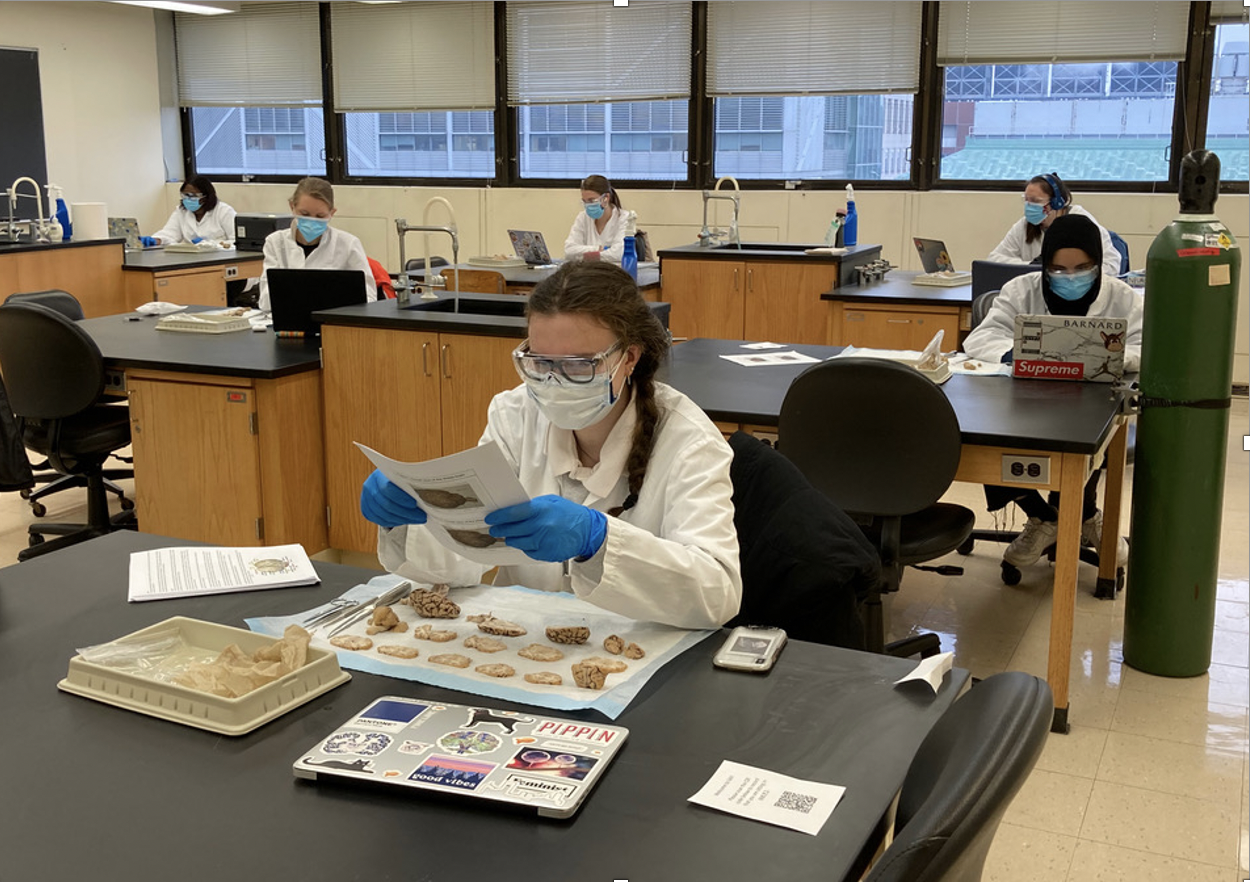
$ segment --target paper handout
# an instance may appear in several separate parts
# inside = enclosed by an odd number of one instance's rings
[[[924,659],[908,674],[896,681],[894,685],[912,681],[921,681],[930,686],[935,694],[939,691],[945,674],[952,671],[954,652],[944,652]]]
[[[490,566],[533,562],[524,552],[508,547],[503,540],[490,535],[485,516],[496,509],[528,501],[529,497],[496,444],[490,443],[426,462],[408,463],[393,460],[357,442],[357,446],[386,477],[414,498],[428,517],[426,526],[440,543],[464,557]]]
[[[815,835],[820,831],[845,792],[845,787],[803,780],[726,760],[722,762],[709,781],[688,800],[717,810]]]
[[[170,547],[131,553],[128,586],[128,600],[134,602],[316,584],[319,578],[302,546],[291,544],[282,546],[237,548],[221,547]]]

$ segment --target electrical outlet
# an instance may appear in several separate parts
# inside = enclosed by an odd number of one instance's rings
[[[1018,484],[1023,483],[1048,484],[1050,480],[1050,457],[1044,456],[1026,456],[1006,454],[1002,456],[1002,478],[1004,482]]]
[[[240,269],[236,266],[226,266],[224,273],[226,279],[232,279],[237,278]]]

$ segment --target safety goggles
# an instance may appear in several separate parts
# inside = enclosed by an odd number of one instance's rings
[[[619,340],[606,350],[592,356],[559,356],[537,355],[530,352],[528,338],[512,352],[514,364],[519,375],[523,380],[541,381],[553,376],[573,384],[587,384],[592,382],[606,364],[608,357],[622,348],[623,344]]]

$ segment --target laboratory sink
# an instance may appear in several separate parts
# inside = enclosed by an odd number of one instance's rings
[[[460,296],[442,298],[428,301],[416,300],[401,308],[407,310],[474,315],[517,317],[524,317],[527,299],[520,296],[466,297]]]

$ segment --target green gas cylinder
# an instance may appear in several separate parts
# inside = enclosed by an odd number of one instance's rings
[[[1199,149],[1182,159],[1179,195],[1180,213],[1155,239],[1147,255],[1138,423],[1134,469],[1130,551],[1125,608],[1124,659],[1132,667],[1156,675],[1180,677],[1201,675],[1210,666],[1214,621],[1233,354],[1241,257],[1237,242],[1213,212],[1219,185],[1219,160],[1214,153]]]

